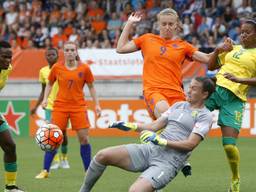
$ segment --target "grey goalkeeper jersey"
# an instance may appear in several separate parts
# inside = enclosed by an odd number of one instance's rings
[[[192,132],[193,133],[200,135],[203,140],[209,131],[212,125],[212,115],[210,111],[205,107],[200,109],[191,109],[190,103],[189,103],[185,101],[183,102],[178,102],[173,105],[164,113],[161,115],[167,118],[168,118],[168,122],[165,128],[160,135],[163,138],[173,141],[177,141],[186,140],[189,136]],[[173,153],[177,155],[176,158],[177,158],[181,161],[185,160],[190,156],[190,152],[174,150],[169,148],[166,148],[167,151],[171,150],[173,155]]]

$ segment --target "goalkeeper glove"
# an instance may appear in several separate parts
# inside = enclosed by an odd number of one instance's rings
[[[165,146],[167,145],[167,140],[162,138],[154,132],[150,131],[143,131],[142,133],[141,131],[140,139],[141,143],[146,143],[151,142],[156,145]]]
[[[109,128],[115,128],[125,131],[136,130],[137,128],[137,124],[135,123],[128,122],[118,121],[120,122],[115,122],[109,125]]]

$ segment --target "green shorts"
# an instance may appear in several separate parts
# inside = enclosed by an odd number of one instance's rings
[[[49,122],[50,124],[51,120],[51,116],[52,110],[48,109],[45,109],[45,120]]]
[[[227,89],[223,87],[217,86],[215,91],[205,103],[206,107],[211,111],[215,110],[215,109],[219,110],[218,123],[218,125],[231,127],[240,131],[241,126],[242,122],[243,112],[245,104],[246,103],[239,98],[234,94],[234,93]]]
[[[3,116],[1,114],[0,116],[0,132],[2,132],[9,129],[9,126],[7,122]]]

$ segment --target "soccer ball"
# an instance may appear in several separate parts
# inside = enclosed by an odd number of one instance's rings
[[[35,140],[36,138],[36,142],[43,151],[52,151],[56,149],[60,146],[63,141],[63,134],[59,127],[53,124],[46,124],[42,126],[37,130]]]

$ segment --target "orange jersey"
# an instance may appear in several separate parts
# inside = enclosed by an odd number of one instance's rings
[[[88,65],[87,64],[79,63],[77,68],[73,70],[68,70],[64,64],[65,63],[56,63],[52,68],[48,78],[51,85],[57,80],[58,82],[59,88],[53,107],[53,111],[73,112],[84,111],[86,110],[86,102],[84,98],[83,88],[85,83],[89,84],[93,83],[94,79],[93,75]]]
[[[187,42],[180,39],[172,40],[166,40],[162,38],[158,35],[148,33],[137,38],[134,41],[136,45],[141,51],[144,58],[143,77],[143,90],[145,91],[149,90],[153,88],[160,88],[165,89],[172,90],[175,95],[178,93],[183,94],[182,83],[182,71],[181,66],[186,57],[192,57],[193,54],[197,49]]]

